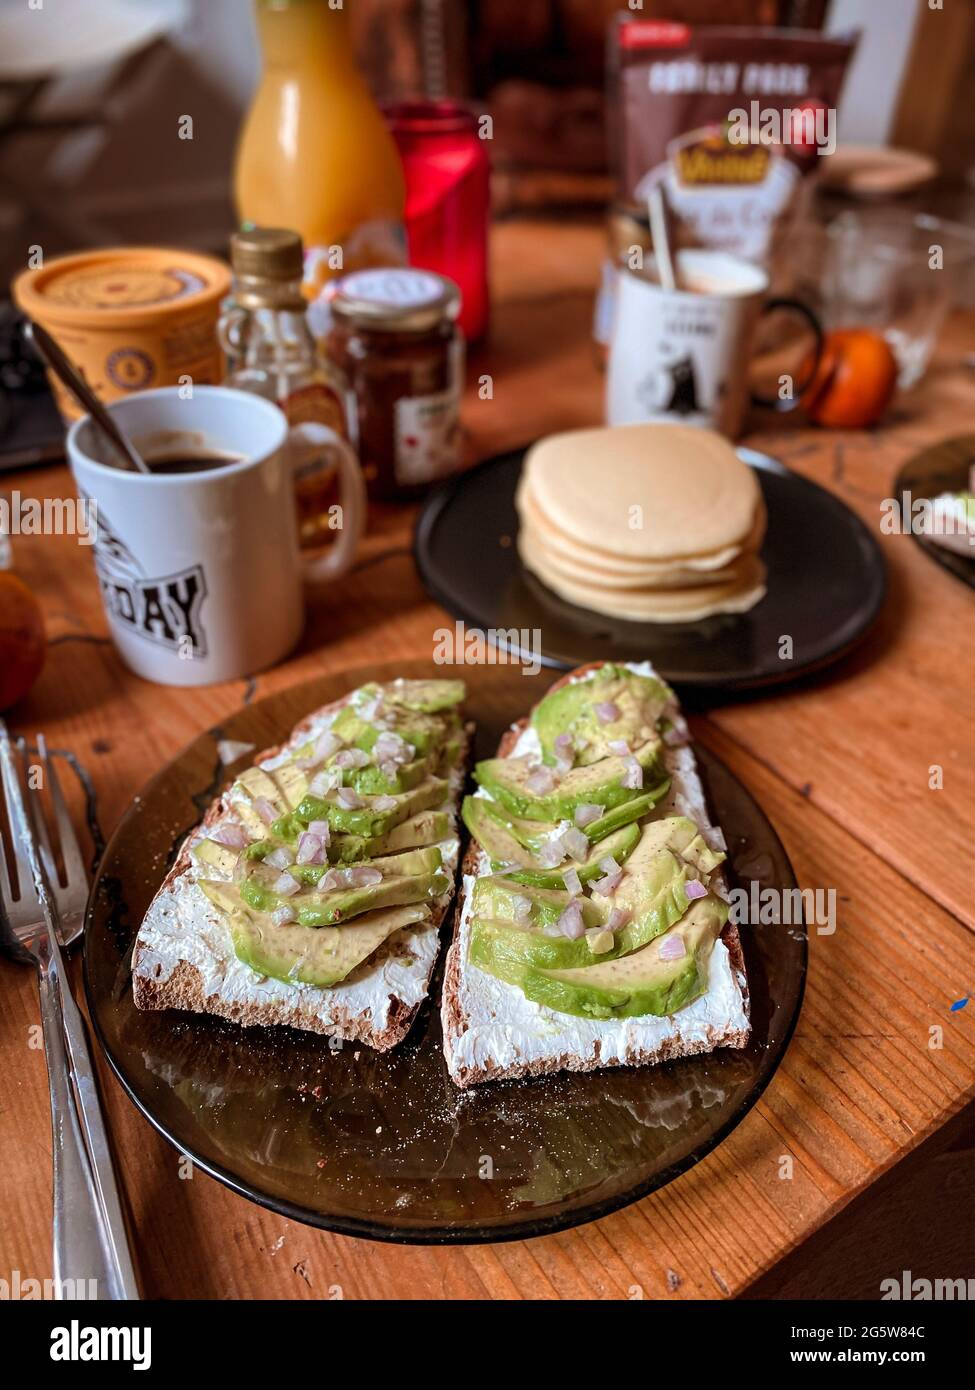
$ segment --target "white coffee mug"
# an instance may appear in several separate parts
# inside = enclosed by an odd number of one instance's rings
[[[80,494],[94,503],[96,518],[95,562],[111,633],[125,662],[137,675],[162,684],[191,687],[241,677],[280,661],[296,645],[304,624],[303,581],[335,578],[350,567],[363,524],[366,496],[356,456],[337,435],[333,441],[340,471],[341,523],[336,543],[324,555],[305,559],[299,550],[291,452],[285,415],[274,405],[252,394],[228,388],[196,386],[188,399],[179,386],[137,393],[114,402],[109,409],[144,458],[213,452],[239,460],[202,471],[145,475],[112,465],[112,451],[88,416],[76,421],[67,434],[67,455]]]
[[[660,420],[709,427],[735,439],[740,432],[749,400],[783,411],[798,405],[804,384],[777,398],[767,399],[749,393],[748,367],[758,318],[771,310],[785,309],[803,316],[815,335],[814,363],[818,362],[822,341],[821,328],[811,311],[797,300],[765,297],[769,278],[762,268],[724,252],[689,250],[678,253],[679,277],[684,289],[669,292],[652,278],[656,268],[650,257],[642,274],[623,268],[618,274],[607,374],[606,417],[610,426]]]

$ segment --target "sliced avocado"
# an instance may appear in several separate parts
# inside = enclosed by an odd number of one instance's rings
[[[440,850],[432,849],[413,852],[420,855],[435,856],[428,866],[417,872],[395,872],[388,869],[381,882],[357,887],[321,892],[314,888],[286,897],[276,895],[272,886],[277,873],[266,874],[252,873],[239,886],[242,899],[255,911],[269,913],[286,904],[294,909],[300,926],[330,928],[371,910],[431,899],[446,891],[450,881],[440,871]]]
[[[588,766],[611,754],[610,742],[622,739],[635,749],[658,736],[658,721],[664,709],[674,698],[670,689],[659,679],[636,674],[625,667],[607,664],[589,677],[565,685],[545,696],[533,712],[531,721],[538,734],[546,764],[555,763],[555,739],[564,733],[571,736],[575,750],[575,766]],[[598,718],[595,706],[614,704],[619,712],[617,718],[605,723]]]
[[[233,874],[240,852],[210,839],[203,839],[192,847],[191,854],[195,860],[202,864],[225,873],[229,876]]]
[[[427,714],[402,708],[390,710],[392,715],[390,732],[394,732],[414,747],[419,757],[427,756],[439,749],[460,723],[455,713]],[[382,732],[358,713],[353,706],[347,705],[338,713],[331,727],[332,731],[348,745],[370,752]]]
[[[504,865],[519,865],[526,869],[537,866],[537,859],[513,834],[510,826],[497,811],[496,805],[485,797],[466,796],[462,805],[462,817],[468,830],[497,867]]]
[[[246,769],[237,779],[237,783],[252,801],[260,797],[266,798],[280,815],[295,807],[307,793],[308,780],[304,772],[292,763],[286,763],[270,772],[257,766]]]
[[[403,852],[370,858],[368,867],[377,869],[386,876],[402,876],[435,872],[442,867],[442,856],[439,847],[435,846],[412,848]],[[301,881],[314,886],[335,864],[295,865],[288,870]],[[270,880],[267,875],[275,876],[274,872],[264,869],[258,880],[267,887]]]
[[[650,793],[637,795],[633,800],[615,807],[584,827],[585,834],[594,842],[599,842],[618,829],[639,819],[650,811],[661,798],[658,789],[654,788]]]
[[[589,857],[582,862],[567,861],[552,870],[539,867],[511,871],[508,876],[519,883],[546,888],[563,888],[564,876],[569,869],[575,869],[583,885],[604,876],[605,871],[599,862],[608,855],[621,865],[626,861],[641,838],[641,828],[635,822],[614,832],[599,843],[593,845]]]
[[[425,679],[413,680],[403,678],[382,686],[383,697],[387,701],[414,711],[425,713],[435,713],[460,704],[466,696],[464,681],[443,679]]]
[[[637,749],[634,755],[644,771],[645,787],[634,789],[622,785],[628,767],[622,756],[613,755],[592,766],[575,768],[560,779],[550,794],[535,794],[525,786],[536,769],[535,761],[526,756],[493,759],[479,762],[475,769],[475,780],[516,817],[550,821],[572,819],[576,807],[583,804],[598,804],[610,809],[652,792],[659,801],[666,793],[670,783],[657,762],[663,745],[655,738]]]
[[[471,935],[470,963],[520,988],[528,998],[558,1012],[599,1019],[673,1014],[707,991],[707,962],[728,912],[719,899],[706,898],[695,901],[682,920],[662,936],[629,955],[569,969],[540,969],[526,964],[497,943],[492,934]],[[679,937],[685,946],[685,955],[676,960],[660,959],[662,942]]]
[[[201,882],[200,887],[217,910],[226,916],[238,959],[260,974],[292,983],[296,982],[325,987],[339,983],[395,932],[429,918],[429,907],[420,903],[367,913],[352,924],[323,931],[296,925],[276,926],[267,915],[250,910],[236,886],[219,882]]]
[[[398,766],[390,776],[377,765],[372,764],[356,769],[347,769],[342,777],[344,785],[351,786],[362,795],[401,794],[419,785],[431,771],[431,759],[423,758]]]
[[[333,836],[329,848],[329,858],[334,863],[351,863],[410,848],[431,845],[449,838],[453,832],[452,817],[448,812],[424,811],[410,818],[383,835],[373,837],[339,834]]]
[[[296,809],[297,820],[305,825],[316,819],[327,819],[332,830],[368,837],[382,836],[420,812],[442,806],[449,796],[448,784],[444,779],[428,778],[417,787],[395,798],[396,805],[388,810],[378,811],[369,801],[363,808],[349,809],[337,804],[335,791],[325,798],[306,796]],[[287,827],[282,827],[282,833],[287,837]]]
[[[523,930],[528,934],[555,923],[572,900],[569,892],[524,885],[502,874],[477,878],[472,897],[472,914],[474,918],[511,922],[523,922]],[[578,901],[582,909],[583,920],[586,928],[603,925],[609,910],[591,898],[580,897]],[[528,903],[527,913],[523,919],[519,919],[519,903]]]
[[[594,906],[583,910],[586,928],[606,922],[613,907],[629,914],[629,919],[615,931],[609,949],[598,953],[600,960],[614,959],[639,950],[672,927],[684,915],[693,901],[687,897],[686,883],[701,872],[681,856],[677,846],[693,844],[697,829],[687,818],[675,817],[634,827],[640,838],[626,862],[626,871],[611,899],[595,893],[583,902]],[[538,890],[519,882],[521,874],[512,873],[503,879],[479,878],[473,896],[474,933],[491,934],[492,948],[530,965],[550,967],[582,967],[597,958],[588,938],[571,939],[546,935],[541,929],[546,922],[554,922],[569,899],[567,894],[550,892],[537,899]],[[533,904],[528,920],[519,921],[513,894],[531,895]],[[491,887],[479,892],[481,885],[500,882],[508,891],[507,898]],[[603,858],[608,852],[608,841],[595,848]],[[727,906],[717,898],[719,913],[727,916]]]

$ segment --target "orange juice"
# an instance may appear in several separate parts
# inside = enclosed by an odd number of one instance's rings
[[[392,136],[355,63],[348,10],[336,0],[257,0],[257,19],[264,60],[263,76],[246,121],[237,155],[236,196],[240,219],[258,226],[288,227],[298,232],[304,241],[306,293],[315,294],[326,280],[354,268],[405,262],[404,208],[405,194],[401,164]]]

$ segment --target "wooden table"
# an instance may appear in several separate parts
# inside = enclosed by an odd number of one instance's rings
[[[875,1296],[883,1275],[968,1276],[971,1257],[975,1004],[951,1013],[951,1003],[975,991],[975,908],[969,859],[975,816],[973,594],[905,537],[880,537],[889,568],[890,594],[879,627],[864,647],[831,672],[788,689],[720,705],[693,719],[695,737],[722,757],[760,800],[792,855],[802,885],[837,890],[840,917],[835,935],[811,936],[807,997],[794,1041],[762,1102],[712,1155],[661,1192],[596,1224],[526,1243],[445,1249],[384,1246],[321,1233],[262,1211],[203,1175],[180,1181],[178,1156],[134,1110],[105,1066],[100,1068],[147,1296],[326,1298],[488,1298],[720,1298],[783,1293]],[[187,692],[147,685],[124,670],[107,636],[89,552],[64,535],[15,540],[15,565],[43,601],[50,638],[48,664],[32,695],[10,717],[15,730],[44,729],[55,746],[74,750],[93,787],[98,834],[108,834],[141,784],[189,739],[245,702],[318,673],[377,658],[428,656],[444,614],[423,592],[410,557],[411,510],[377,513],[354,574],[313,604],[302,646],[289,662],[255,679]],[[601,382],[588,335],[602,237],[597,227],[513,223],[498,227],[494,238],[496,315],[490,346],[472,360],[469,381],[489,372],[494,396],[470,390],[465,412],[472,459],[601,417]],[[747,440],[836,492],[879,534],[879,508],[902,461],[927,443],[971,428],[975,378],[963,355],[972,345],[972,317],[954,318],[926,381],[874,432],[829,433],[764,418]],[[44,1278],[50,1271],[50,1132],[43,1056],[31,1046],[39,1011],[31,972],[3,961],[1,1022],[0,1161],[6,1178],[0,1267]],[[54,467],[2,479],[25,496],[71,495],[66,470]],[[933,765],[943,768],[943,789],[931,789]]]

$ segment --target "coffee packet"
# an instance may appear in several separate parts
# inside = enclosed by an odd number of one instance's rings
[[[619,15],[610,30],[610,125],[619,205],[642,215],[650,188],[661,181],[676,218],[681,242],[729,252],[766,266],[772,260],[778,235],[795,204],[801,186],[836,145],[836,106],[858,35],[742,27],[702,27],[625,15]]]

